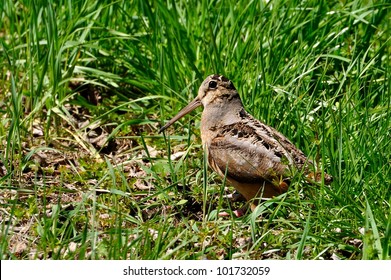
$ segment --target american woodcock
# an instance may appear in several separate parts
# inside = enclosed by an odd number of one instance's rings
[[[202,83],[198,92],[198,96],[165,125],[161,128],[159,132],[163,131],[179,119],[201,105],[204,107],[201,119],[201,136],[203,146],[207,154],[210,167],[221,176],[226,178],[246,200],[251,201],[251,209],[254,210],[258,200],[253,198],[269,198],[283,193],[287,191],[290,181],[295,171],[303,172],[309,180],[321,182],[322,178],[321,173],[317,173],[313,162],[306,157],[304,153],[295,146],[283,135],[273,128],[256,119],[246,112],[243,106],[238,92],[231,81],[222,75],[210,75]],[[331,183],[333,177],[324,173],[323,178],[325,184]]]

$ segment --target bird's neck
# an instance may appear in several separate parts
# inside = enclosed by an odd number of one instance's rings
[[[203,139],[203,143],[206,138],[210,139],[210,135],[215,133],[217,134],[219,129],[220,128],[226,125],[230,125],[239,121],[240,112],[244,109],[241,101],[238,97],[234,99],[230,100],[230,102],[215,102],[211,103],[204,107],[201,119],[201,135]],[[206,135],[209,135],[207,138]]]

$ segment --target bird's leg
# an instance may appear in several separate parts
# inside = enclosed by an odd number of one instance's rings
[[[224,196],[222,197],[227,198],[232,202],[237,202],[246,201],[245,197],[242,194],[235,190],[235,192]],[[232,212],[236,217],[240,217],[244,215],[246,212],[248,207],[247,203],[246,205],[240,208],[241,209],[233,210]],[[224,211],[217,214],[221,217],[227,217],[231,215],[228,212]]]

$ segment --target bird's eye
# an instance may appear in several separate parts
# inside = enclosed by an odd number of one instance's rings
[[[210,81],[209,84],[209,88],[213,89],[217,87],[217,82],[215,81]]]

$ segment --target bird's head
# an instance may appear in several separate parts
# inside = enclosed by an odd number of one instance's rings
[[[221,75],[214,74],[207,77],[202,83],[199,89],[197,97],[194,99],[185,107],[174,117],[165,125],[159,130],[159,133],[163,131],[174,123],[182,117],[194,110],[196,108],[202,105],[206,107],[211,104],[217,103],[228,102],[233,99],[239,98],[239,94],[231,81],[225,77]]]
[[[231,81],[225,77],[221,75],[210,75],[203,81],[199,89],[197,99],[201,102],[204,107],[206,107],[210,104],[217,102],[221,102],[230,101],[231,99],[239,97],[239,95],[236,89]]]

